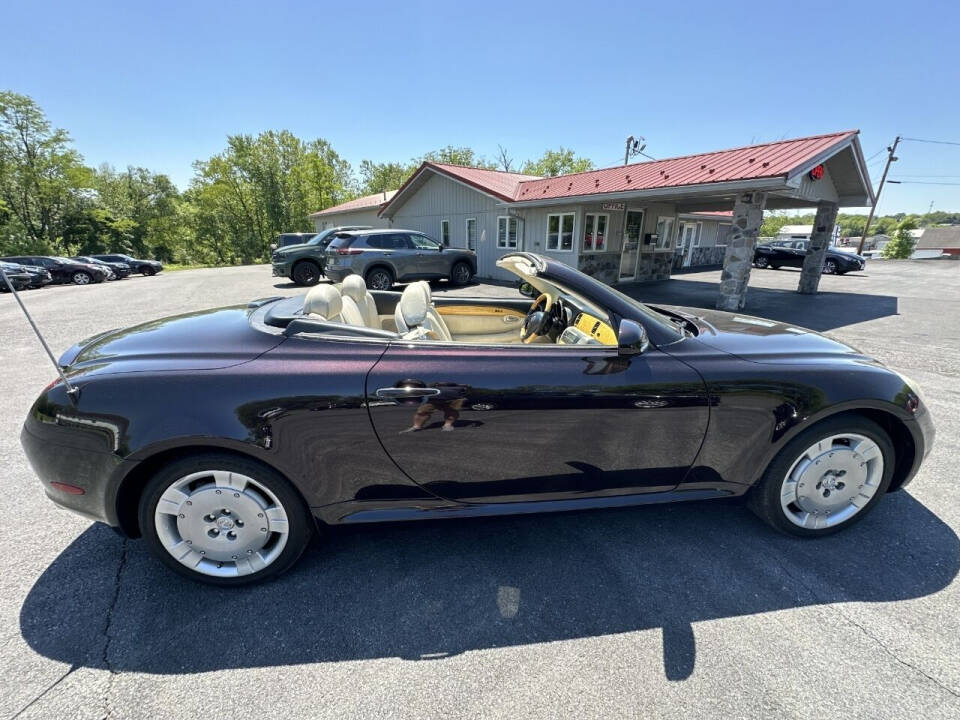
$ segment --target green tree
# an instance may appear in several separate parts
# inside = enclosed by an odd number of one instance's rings
[[[416,164],[405,165],[397,162],[376,163],[369,160],[363,160],[360,164],[359,172],[361,179],[360,195],[369,195],[398,189],[416,169]]]
[[[427,152],[422,157],[413,159],[414,168],[424,162],[475,167],[487,169],[497,169],[497,164],[486,161],[484,157],[477,154],[473,149],[466,147],[457,147],[449,145],[437,150]]]
[[[916,241],[911,235],[911,231],[917,229],[917,223],[912,217],[905,217],[897,226],[890,241],[882,248],[882,255],[887,258],[894,259],[907,259],[912,255]]]
[[[70,138],[65,130],[52,128],[44,113],[30,97],[3,90],[0,94],[0,197],[12,218],[4,229],[0,242],[10,244],[9,235],[20,235],[19,245],[38,251],[63,251],[62,234],[64,217],[90,186],[91,174],[79,155],[70,145]]]
[[[310,231],[309,213],[343,202],[354,194],[350,165],[339,156],[325,140],[303,141],[286,130],[264,132],[256,137],[245,135],[228,136],[227,149],[207,160],[195,163],[195,175],[188,199],[196,205],[193,220],[198,231],[215,234],[205,242],[220,262],[251,262],[268,258],[270,241],[281,231]]]
[[[558,150],[546,150],[540,158],[526,161],[521,169],[522,174],[534,175],[544,177],[555,177],[561,175],[588,171],[595,168],[593,161],[583,157],[576,157],[574,151],[561,146]]]

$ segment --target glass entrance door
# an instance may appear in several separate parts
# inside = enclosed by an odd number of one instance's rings
[[[635,279],[642,240],[643,222],[643,211],[631,211],[627,210],[625,219],[620,264],[619,277],[620,281]]]

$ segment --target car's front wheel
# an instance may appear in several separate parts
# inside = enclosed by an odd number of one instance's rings
[[[141,271],[143,276],[152,276],[156,274],[156,270],[150,266],[143,266]]]
[[[770,263],[768,258],[762,255],[756,258],[755,263],[756,267],[761,269],[765,269],[769,267]]]
[[[142,534],[150,548],[162,562],[177,572],[194,580],[217,585],[237,585],[257,582],[279,575],[295,563],[309,542],[313,528],[309,511],[296,489],[279,473],[253,460],[227,454],[210,453],[185,458],[165,466],[148,482],[140,501],[139,520]]]
[[[303,286],[312,286],[318,283],[321,275],[320,268],[316,263],[307,260],[303,260],[294,265],[291,275],[291,277],[295,284]]]
[[[838,531],[858,521],[873,508],[889,487],[895,464],[895,452],[889,436],[883,428],[868,418],[856,415],[843,415],[823,421],[801,433],[783,448],[767,469],[763,477],[750,493],[748,503],[753,511],[775,528],[785,533],[802,536],[819,536]]]
[[[823,273],[826,274],[832,274],[830,275],[838,274],[839,270],[838,264],[835,260],[831,259],[827,259],[823,267]]]
[[[79,285],[86,285],[90,284],[93,280],[92,276],[88,273],[83,271],[78,271],[72,274],[71,279],[72,283]]]

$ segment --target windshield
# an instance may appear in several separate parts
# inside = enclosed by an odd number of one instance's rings
[[[307,242],[306,244],[311,245],[317,245],[322,243],[330,237],[334,231],[333,227],[320,233]]]

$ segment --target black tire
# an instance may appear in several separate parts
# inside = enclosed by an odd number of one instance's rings
[[[786,534],[804,537],[817,537],[834,533],[853,525],[869,513],[889,488],[895,465],[895,450],[887,432],[875,422],[862,416],[850,413],[839,415],[825,420],[800,433],[781,450],[767,468],[763,476],[750,491],[747,498],[747,503],[751,510],[771,526]],[[862,435],[874,441],[880,449],[883,457],[883,476],[872,498],[853,516],[835,525],[816,529],[801,527],[790,520],[783,510],[780,497],[783,483],[787,474],[804,451],[820,439],[843,433],[852,433]]]
[[[760,256],[756,257],[755,264],[757,268],[763,269],[768,268],[770,265],[769,259],[765,256]]]
[[[156,270],[150,266],[143,266],[141,271],[144,276],[153,276],[156,274]]]
[[[280,575],[294,565],[308,545],[314,530],[314,522],[301,495],[286,478],[273,469],[254,460],[232,454],[211,452],[187,457],[164,466],[146,484],[139,503],[138,518],[142,537],[153,554],[168,567],[183,576],[195,581],[218,586],[236,586],[262,582]],[[269,565],[252,574],[230,577],[211,576],[189,568],[173,557],[160,541],[154,520],[154,513],[162,494],[176,480],[192,473],[217,469],[243,474],[268,488],[280,501],[286,513],[289,526],[286,543],[279,555]]]
[[[775,264],[771,263],[769,266],[770,268],[774,270],[778,270],[780,269],[780,265]]]
[[[95,281],[91,274],[84,271],[77,271],[71,274],[71,283],[78,285],[88,285]]]
[[[301,260],[294,265],[291,274],[291,278],[295,284],[302,286],[312,286],[318,284],[321,276],[321,269],[319,265],[310,260]]]
[[[364,278],[366,286],[370,289],[375,290],[390,290],[395,283],[394,275],[390,269],[382,266],[377,266],[368,270]]]
[[[839,267],[836,261],[832,259],[827,259],[824,263],[822,273],[834,275],[839,274]]]
[[[449,280],[452,284],[459,286],[463,286],[469,283],[473,275],[472,268],[468,262],[460,261],[455,263],[451,269]]]

